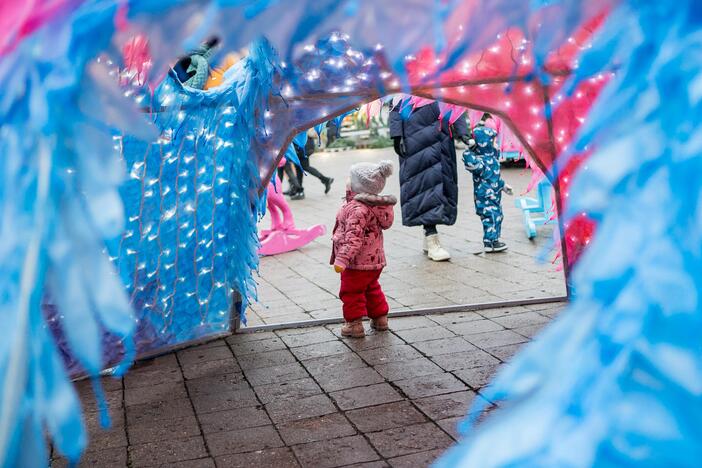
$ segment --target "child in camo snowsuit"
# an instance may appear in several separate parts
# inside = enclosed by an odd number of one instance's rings
[[[485,125],[486,121],[491,118],[490,114],[485,113],[473,129],[473,135],[468,148],[463,154],[464,166],[473,174],[474,197],[476,212],[481,219],[484,234],[483,239],[485,251],[490,253],[503,251],[507,249],[506,244],[500,241],[503,213],[501,204],[502,192],[512,194],[512,190],[500,176],[499,152],[496,146],[497,131]]]

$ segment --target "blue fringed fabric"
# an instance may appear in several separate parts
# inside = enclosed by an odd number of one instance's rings
[[[255,223],[263,209],[258,187],[293,129],[344,112],[383,93],[382,73],[371,59],[381,54],[386,66],[402,80],[404,57],[427,46],[441,50],[455,39],[442,37],[442,22],[461,21],[466,27],[441,67],[452,67],[464,51],[481,49],[510,26],[532,31],[538,62],[545,63],[552,48],[605,5],[613,6],[605,31],[581,59],[575,82],[615,68],[618,73],[575,147],[594,144],[599,148],[571,192],[571,208],[598,220],[599,234],[573,276],[579,294],[571,308],[505,369],[484,396],[509,403],[438,464],[442,466],[482,466],[693,465],[700,457],[699,414],[702,376],[700,285],[700,138],[700,6],[693,0],[673,3],[601,0],[447,2],[394,0],[297,1],[225,0],[206,2],[155,0],[128,1],[130,32],[148,36],[156,77],[174,58],[208,34],[218,32],[227,46],[236,50],[264,32],[286,59],[278,75],[273,49],[263,41],[251,48],[250,58],[226,73],[223,88],[199,93],[167,79],[154,94],[124,97],[111,67],[116,59],[114,21],[117,1],[87,1],[28,39],[0,62],[0,205],[0,272],[0,324],[6,335],[0,342],[0,461],[9,466],[45,465],[44,428],[59,451],[75,461],[87,444],[78,403],[62,360],[67,355],[92,376],[109,361],[122,373],[134,353],[219,332],[228,326],[231,290],[241,291],[244,302],[255,292],[251,271],[256,267]],[[41,307],[44,298],[59,307],[46,318]],[[333,28],[343,32],[317,40]],[[94,61],[104,51],[109,59]]]
[[[702,311],[699,293],[702,289],[701,207],[702,142],[699,137],[702,114],[699,64],[702,59],[702,7],[694,0],[673,3],[624,1],[612,13],[596,41],[581,59],[576,81],[616,68],[616,75],[592,111],[577,146],[595,145],[597,149],[570,189],[571,213],[585,212],[599,223],[597,235],[572,275],[578,295],[569,309],[506,367],[483,394],[487,399],[504,404],[486,422],[474,429],[464,424],[465,441],[436,463],[439,467],[480,466],[698,466],[702,456],[702,340]]]
[[[128,338],[135,325],[122,283],[102,250],[105,240],[120,235],[123,217],[118,188],[122,175],[111,141],[111,126],[102,116],[119,111],[125,119],[140,117],[130,112],[121,97],[104,92],[101,69],[86,67],[87,61],[109,45],[115,8],[88,4],[74,11],[70,18],[47,25],[4,58],[0,64],[0,122],[0,178],[0,234],[3,240],[0,252],[0,327],[3,331],[0,349],[0,458],[3,466],[43,466],[47,458],[43,435],[46,429],[60,452],[76,461],[86,445],[86,434],[81,419],[79,402],[65,369],[62,358],[46,323],[41,306],[45,287],[62,310],[60,328],[77,362],[93,376],[102,369],[102,329],[124,340],[123,355],[116,372],[123,373],[133,354],[133,344]],[[87,107],[89,96],[101,95],[103,108],[99,113]],[[146,136],[149,126],[143,125],[134,127]]]

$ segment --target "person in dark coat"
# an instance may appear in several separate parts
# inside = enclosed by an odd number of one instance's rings
[[[440,110],[437,101],[415,109],[407,118],[403,118],[398,105],[391,111],[389,119],[390,136],[394,142],[394,147],[400,162],[401,208],[403,226],[423,226],[425,235],[424,251],[432,261],[444,261],[450,259],[450,254],[441,246],[436,225],[453,225],[457,217],[458,192],[457,173],[457,159],[454,140],[459,138],[467,142],[469,138],[467,123],[463,115],[451,126],[439,120]]]

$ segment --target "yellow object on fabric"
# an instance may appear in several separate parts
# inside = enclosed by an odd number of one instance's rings
[[[212,69],[204,89],[208,89],[220,86],[223,82],[225,72],[240,60],[243,58],[244,54],[239,52],[233,52],[226,55],[222,63],[217,67]]]

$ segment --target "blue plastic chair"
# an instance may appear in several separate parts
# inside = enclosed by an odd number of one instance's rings
[[[536,227],[551,223],[552,214],[551,209],[552,197],[552,185],[545,179],[538,184],[536,198],[528,197],[519,197],[515,199],[515,203],[516,207],[522,210],[525,231],[528,239],[534,238],[537,234]]]
[[[518,151],[501,151],[500,154],[500,162],[517,161],[521,159],[521,153]]]
[[[505,162],[515,162],[521,159],[522,154],[518,151],[500,151],[499,161],[502,163]],[[502,133],[500,133],[499,138],[498,148],[502,147],[503,138],[504,138]]]

